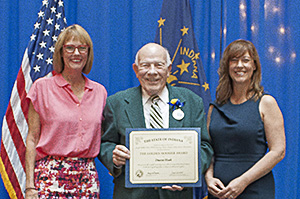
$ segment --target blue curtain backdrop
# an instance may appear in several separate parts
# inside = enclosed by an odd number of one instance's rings
[[[276,198],[299,198],[300,192],[298,188],[300,176],[300,161],[298,157],[299,148],[300,106],[300,78],[299,74],[300,40],[300,23],[299,0],[254,0],[250,1],[242,0],[216,0],[212,1],[196,0],[191,0],[191,6],[195,33],[207,79],[209,83],[213,100],[218,78],[217,71],[219,65],[220,55],[229,43],[240,38],[252,41],[257,48],[261,59],[263,83],[266,91],[270,93],[276,98],[284,116],[287,141],[287,151],[285,159],[275,167],[274,172],[276,183]],[[112,1],[106,0],[90,0],[86,1],[78,0],[64,0],[67,21],[68,25],[77,23],[83,26],[90,34],[94,43],[95,59],[92,70],[88,77],[104,85],[110,95],[133,86],[137,86],[138,82],[132,69],[132,65],[136,51],[145,43],[154,41],[157,23],[163,0],[116,0]],[[1,97],[0,106],[1,125],[9,101],[12,88],[22,61],[23,55],[33,29],[33,25],[37,18],[37,14],[42,4],[42,0],[0,0],[0,31],[1,60],[0,64],[1,70],[0,76],[1,82],[0,93]],[[101,182],[101,198],[112,198],[113,183],[112,178],[97,159],[97,166]],[[0,185],[0,198],[9,198],[1,180]]]

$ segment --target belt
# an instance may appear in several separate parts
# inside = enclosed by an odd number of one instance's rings
[[[247,161],[254,162],[255,162],[262,158],[265,154],[215,154],[215,160],[218,161],[225,161],[227,162],[236,161],[249,162]]]

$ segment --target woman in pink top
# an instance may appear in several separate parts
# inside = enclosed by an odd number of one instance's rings
[[[99,198],[100,191],[100,187],[94,159],[100,151],[102,112],[106,102],[107,92],[103,86],[85,77],[83,73],[88,74],[91,70],[93,59],[93,45],[89,35],[80,25],[72,25],[60,34],[56,43],[53,58],[53,64],[56,75],[49,78],[46,77],[36,80],[32,86],[27,96],[30,101],[28,116],[29,131],[26,142],[26,199],[41,198]]]

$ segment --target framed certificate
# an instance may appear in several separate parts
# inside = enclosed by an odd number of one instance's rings
[[[200,128],[180,128],[158,129],[140,129],[126,129],[126,146],[130,150],[131,158],[126,162],[125,171],[125,186],[129,188],[138,187],[159,187],[167,185],[179,185],[185,187],[201,187],[200,150],[201,132]]]

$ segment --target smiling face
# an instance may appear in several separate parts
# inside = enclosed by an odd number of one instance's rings
[[[151,96],[157,94],[162,91],[165,86],[171,70],[171,63],[168,67],[167,62],[167,51],[161,46],[157,44],[152,43],[146,45],[139,50],[138,55],[138,64],[133,64],[133,68],[140,83],[142,87],[147,93],[147,94]]]
[[[79,39],[74,39],[74,37],[72,37],[69,41],[65,42],[62,54],[64,62],[64,69],[65,71],[72,70],[80,70],[81,73],[83,69],[86,64],[88,55],[88,51],[87,51],[80,50],[80,48],[76,48],[75,47],[74,52],[69,52],[71,51],[67,48],[71,48],[68,46],[73,46],[77,47],[81,45],[86,45],[86,43],[83,43],[78,40]]]
[[[251,82],[251,78],[252,80],[253,73],[256,69],[256,67],[252,58],[249,54],[249,52],[247,52],[240,57],[234,57],[229,60],[229,76],[231,77],[233,84],[233,85],[240,84],[245,84],[249,85]]]

